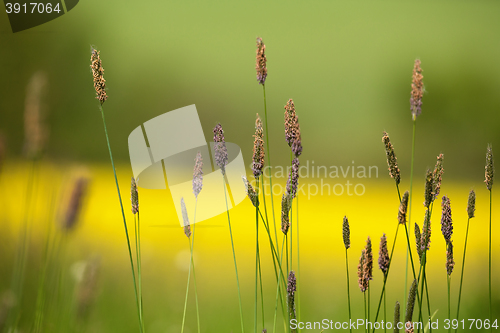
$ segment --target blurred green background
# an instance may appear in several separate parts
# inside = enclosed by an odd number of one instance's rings
[[[0,181],[11,186],[9,215],[2,217],[1,289],[9,284],[17,234],[14,226],[22,214],[26,167],[21,163],[24,140],[23,121],[27,85],[34,72],[41,70],[48,75],[48,88],[43,100],[51,133],[45,159],[51,162],[42,184],[58,186],[65,182],[56,168],[88,164],[94,177],[88,215],[84,215],[81,228],[68,242],[67,265],[94,252],[104,257],[100,295],[87,330],[98,332],[137,332],[132,286],[102,125],[89,66],[91,44],[101,52],[109,100],[104,104],[113,153],[120,166],[119,173],[124,201],[128,203],[129,168],[127,137],[140,124],[165,112],[195,103],[208,141],[212,140],[211,129],[219,120],[223,124],[227,140],[241,146],[246,163],[251,159],[255,114],[263,114],[262,89],[255,79],[255,37],[264,38],[268,62],[267,95],[270,137],[274,165],[288,165],[289,152],[283,137],[283,105],[293,97],[300,120],[304,150],[301,160],[314,161],[316,165],[378,165],[380,182],[372,183],[365,198],[343,198],[335,203],[336,212],[330,212],[328,197],[308,204],[311,220],[327,230],[337,230],[343,214],[358,214],[361,225],[353,226],[354,243],[351,258],[351,293],[355,293],[356,316],[361,316],[362,300],[355,281],[355,266],[368,229],[378,245],[379,226],[387,226],[389,245],[393,238],[393,226],[385,216],[395,213],[394,203],[382,206],[387,198],[395,199],[393,184],[387,175],[382,130],[388,131],[396,150],[405,188],[409,186],[411,143],[410,87],[414,59],[421,58],[426,92],[417,126],[415,179],[421,180],[440,152],[445,154],[445,181],[453,180],[447,189],[457,197],[457,216],[464,217],[466,197],[470,186],[481,190],[481,227],[486,231],[486,192],[483,185],[486,144],[491,143],[495,152],[500,146],[500,3],[493,1],[392,1],[240,2],[228,1],[128,2],[87,0],[79,3],[71,12],[47,24],[13,35],[6,14],[0,10],[0,129],[6,141],[8,162]],[[180,332],[186,273],[179,262],[185,261],[187,244],[180,230],[149,228],[144,233],[146,321],[150,332]],[[238,314],[225,217],[218,217],[211,222],[218,227],[200,236],[199,272],[204,332],[239,330]],[[343,256],[340,240],[325,231],[318,242],[316,224],[304,235],[304,293],[303,319],[346,318]],[[476,230],[471,265],[464,317],[484,317],[487,310],[484,274],[486,234]],[[253,318],[253,264],[253,239],[243,227],[236,231],[241,255],[246,319],[249,328]],[[144,206],[156,211],[145,225],[155,226],[159,208],[164,203],[166,219],[175,219],[168,195],[144,191]],[[445,318],[445,281],[443,257],[434,258],[433,292],[440,293],[438,318]],[[38,280],[29,281],[25,325],[31,318]],[[35,233],[31,273],[39,272],[36,254],[43,246],[43,234]],[[424,215],[419,202],[423,188],[421,181],[415,189],[418,220]],[[190,299],[188,332],[195,332],[193,299]],[[248,202],[235,213],[246,217],[253,212]],[[436,244],[441,241],[436,208],[434,216]],[[268,273],[267,293],[273,295],[273,275]],[[403,286],[387,297],[402,300]],[[455,242],[463,242],[463,218]],[[49,321],[58,318],[58,310],[50,310]],[[400,257],[394,264],[403,268],[405,259]],[[402,274],[394,272],[394,278],[402,284]],[[400,239],[397,249],[404,253],[404,243]],[[266,307],[273,308],[271,297],[266,298]],[[38,186],[42,197],[47,186]],[[454,260],[460,262],[461,246]],[[373,284],[379,289],[380,275]],[[74,290],[67,284],[67,295]]]
[[[211,140],[211,129],[218,120],[224,125],[227,139],[241,145],[246,161],[250,157],[255,113],[262,113],[262,90],[255,80],[255,38],[261,35],[267,47],[268,67],[267,89],[270,127],[276,163],[281,152],[285,162],[288,154],[282,138],[283,107],[289,98],[294,99],[304,134],[304,157],[322,164],[344,165],[354,159],[357,164],[383,166],[382,130],[388,131],[396,147],[400,162],[404,167],[409,164],[411,133],[409,102],[412,69],[415,58],[421,58],[426,92],[423,101],[423,112],[417,123],[417,172],[423,174],[440,152],[446,153],[447,176],[480,179],[486,144],[492,142],[494,149],[500,142],[499,120],[500,62],[499,22],[500,4],[494,1],[420,1],[355,1],[279,2],[269,1],[240,3],[191,1],[136,3],[81,1],[75,9],[57,20],[23,32],[12,34],[5,13],[0,14],[1,49],[0,82],[1,128],[8,138],[9,155],[18,156],[22,146],[22,118],[26,85],[33,72],[41,69],[48,73],[50,86],[46,98],[51,131],[49,153],[52,158],[87,161],[106,160],[107,154],[92,85],[89,63],[91,44],[101,51],[109,97],[105,106],[116,159],[128,161],[127,137],[133,128],[156,115],[187,105],[196,104],[207,139]]]

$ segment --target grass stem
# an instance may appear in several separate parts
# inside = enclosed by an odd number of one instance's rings
[[[126,220],[122,201],[118,182],[113,158],[108,135],[104,112],[101,104],[99,107],[101,112],[105,134],[107,142],[108,149],[113,170],[115,181],[117,191],[121,210],[124,226],[127,243],[132,273],[135,295],[136,303],[138,314],[140,329],[141,332],[144,332],[143,327],[144,327],[141,314],[137,286],[134,264],[133,263],[132,253]]]

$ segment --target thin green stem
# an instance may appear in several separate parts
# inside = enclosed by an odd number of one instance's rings
[[[446,279],[448,283],[448,318],[450,321],[451,323],[451,311],[450,292],[450,280],[451,278],[447,273],[446,278]],[[448,330],[448,332],[451,332],[451,324],[450,327]]]
[[[384,280],[382,289],[380,297],[378,304],[377,310],[374,322],[376,322],[378,318],[379,313],[382,301],[382,299],[385,294],[386,283],[387,281],[391,265],[394,251],[398,233],[399,229],[400,223],[398,223],[397,226],[393,243],[389,260],[387,272],[384,276]],[[375,327],[373,331],[374,333],[375,331]]]
[[[431,318],[432,317],[431,313],[430,300],[428,292],[428,288],[427,281],[426,272],[424,269],[424,281],[426,293],[426,297],[428,310],[429,322]],[[429,326],[429,332],[432,332],[432,328],[433,327]],[[423,295],[422,296],[423,298]]]
[[[194,254],[195,231],[196,225],[196,218],[197,202],[198,198],[196,196],[195,207],[193,222],[193,231],[192,235],[191,254],[191,263],[193,272],[193,276],[195,289],[195,298],[197,317],[197,321],[198,333],[201,333],[200,323],[199,310],[198,295],[197,290],[197,286],[195,270],[193,254]]]
[[[364,316],[366,322],[367,320],[367,309],[366,296],[366,292],[363,292],[364,300]],[[367,327],[365,324],[365,333],[367,332]]]
[[[386,314],[386,295],[384,292],[384,322],[387,323]],[[385,324],[384,326],[384,332],[386,332],[387,331],[386,326]]]
[[[21,232],[20,230],[18,249],[16,260],[12,278],[11,287],[15,294],[17,299],[19,300],[12,312],[11,323],[7,327],[12,325],[16,329],[21,316],[21,306],[23,291],[23,286],[27,254],[29,251],[29,213],[31,210],[32,198],[34,190],[34,182],[37,165],[37,159],[32,159],[28,173],[28,178],[26,192],[26,197],[23,221]]]
[[[411,165],[410,178],[409,204],[408,211],[408,223],[411,223],[412,203],[412,198],[413,198],[412,194],[413,180],[414,168],[415,152],[416,130],[416,120],[413,120],[412,141]],[[406,260],[405,282],[404,297],[403,299],[407,300],[407,294],[408,288],[407,290],[408,272],[408,253],[412,254],[411,253],[411,249],[408,241],[407,255]]]
[[[262,327],[264,330],[265,326],[265,315],[264,306],[263,289],[262,276],[262,272],[260,256],[260,251],[258,254],[259,274],[260,290],[261,305],[262,317]]]
[[[265,84],[262,85],[263,89],[264,106],[265,116],[265,120],[266,140],[267,156],[268,162],[268,166],[270,171],[269,174],[270,187],[271,197],[271,207],[273,219],[273,225],[274,227],[276,244],[278,244],[277,230],[276,226],[275,215],[273,195],[272,171],[271,155],[270,150],[270,145],[269,140],[270,142],[268,131],[267,105],[266,98]],[[264,181],[264,176],[263,178],[263,183]],[[262,194],[265,196],[265,193]]]
[[[140,313],[142,325],[142,329],[144,333],[145,332],[144,321],[143,306],[142,283],[142,272],[141,245],[141,237],[140,218],[140,214],[138,210],[137,215],[137,244],[136,242],[137,248],[137,261],[138,283],[139,303],[140,309]]]
[[[346,259],[346,269],[347,279],[346,277],[347,283],[347,290],[348,304],[349,322],[350,323],[352,318],[351,315],[351,311],[350,296],[349,277],[348,258],[348,252],[346,247],[345,251]],[[350,326],[350,332],[352,333],[352,329]]]
[[[284,280],[284,276],[281,267],[283,256],[285,244],[285,237],[283,237],[281,253],[281,255],[278,263],[280,267],[278,278],[277,289],[276,294],[275,309],[273,325],[273,333],[276,331],[277,308],[278,306],[278,298],[281,297],[281,281],[279,281],[283,278]],[[283,316],[285,320],[285,315],[283,312]],[[286,286],[286,282],[284,282],[285,287]],[[285,326],[285,333],[286,331],[286,327],[288,326]]]
[[[297,241],[297,292],[298,314],[298,320],[300,323],[301,319],[301,303],[300,290],[301,292],[300,285],[301,280],[300,273],[300,252],[299,231],[299,207],[298,192],[296,195],[296,213]]]
[[[258,207],[256,207],[256,251],[255,272],[255,294],[254,315],[254,332],[257,333],[257,317],[258,305],[257,307],[258,301],[258,278],[259,256],[259,248],[258,227],[259,224],[258,219]],[[257,181],[257,192],[259,187],[258,184],[258,179]]]
[[[370,320],[370,289],[368,286],[368,307],[367,305],[368,310],[367,312],[368,316],[367,318],[369,322]]]
[[[185,321],[186,315],[187,305],[189,290],[190,282],[191,270],[192,266],[190,261],[190,263],[188,273],[187,285],[186,290],[184,307],[183,314],[182,324],[181,329],[181,333],[185,332],[184,331]],[[190,251],[192,249],[192,245],[191,238],[188,238]]]
[[[490,323],[492,320],[492,278],[491,280],[492,272],[492,264],[491,266],[492,258],[492,253],[491,248],[492,240],[491,242],[492,228],[492,222],[491,224],[492,218],[492,191],[490,188],[490,197],[489,195],[490,203],[489,225],[489,313]],[[491,325],[490,330],[491,333],[493,329]]]
[[[465,242],[464,249],[462,266],[461,273],[460,284],[458,298],[457,313],[456,319],[460,322],[459,315],[461,298],[462,288],[463,279],[465,263],[467,244],[470,218],[468,218],[466,232]],[[456,332],[458,331],[458,327],[455,331]]]
[[[114,162],[112,155],[109,138],[106,125],[104,112],[101,104],[99,107],[101,112],[105,134],[107,142],[108,149],[113,170],[119,201],[123,220],[128,249],[129,256],[131,267],[134,287],[136,303],[137,308],[140,327],[140,331],[143,332],[143,326],[140,308],[140,306],[137,288],[137,283],[135,274],[135,270],[133,262],[132,253],[126,220],[122,201],[118,182]]]
[[[243,333],[244,333],[243,315],[241,297],[240,287],[239,280],[237,265],[235,251],[231,225],[229,212],[227,196],[226,184],[225,183],[224,175],[223,173],[222,177],[224,189],[226,208],[227,215],[230,234],[231,244],[232,248],[235,271],[237,283],[238,294],[239,304],[240,315],[241,327]]]

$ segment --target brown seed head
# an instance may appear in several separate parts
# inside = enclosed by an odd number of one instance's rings
[[[430,208],[430,204],[434,201],[435,197],[433,194],[433,189],[434,185],[433,178],[433,172],[429,169],[428,168],[426,175],[426,179],[424,197],[425,197],[424,206],[428,209]]]
[[[385,232],[381,238],[379,249],[379,255],[378,264],[381,271],[383,272],[384,276],[387,274],[389,268],[389,264],[390,260],[387,245],[387,241]]]
[[[73,229],[78,219],[79,213],[80,215],[82,205],[87,193],[88,187],[90,180],[87,178],[82,176],[77,178],[73,185],[73,187],[63,220],[61,226],[64,231],[69,231]]]
[[[100,262],[100,258],[94,258],[85,263],[82,275],[77,287],[76,301],[77,305],[77,309],[76,309],[78,320],[83,321],[87,319],[89,311],[93,308],[92,306],[98,293],[99,276],[101,264]]]
[[[48,141],[49,131],[45,121],[45,108],[41,98],[46,94],[47,80],[47,75],[43,72],[36,72],[31,78],[27,87],[25,104],[24,123],[25,136],[24,151],[27,156],[32,159],[37,158],[43,151],[47,141]]]
[[[259,206],[259,202],[258,195],[253,187],[250,183],[245,176],[242,176],[242,179],[245,185],[247,195],[251,201],[255,208]]]
[[[424,90],[422,70],[420,66],[421,62],[419,59],[416,59],[414,64],[412,85],[411,96],[410,101],[411,107],[410,107],[412,115],[412,119],[414,122],[421,113],[422,99]]]
[[[415,224],[415,230],[414,230],[416,242],[416,247],[420,262],[421,262],[422,258],[422,242],[420,228],[418,224],[416,222]]]
[[[138,190],[135,178],[133,176],[131,179],[131,201],[132,211],[134,215],[139,212],[139,207]]]
[[[361,291],[361,292],[365,292],[368,288],[368,280],[365,279],[364,268],[364,264],[366,255],[365,253],[365,249],[363,249],[360,258],[358,266],[358,273],[357,271],[358,277],[358,284]]]
[[[494,175],[494,161],[493,157],[492,146],[488,144],[486,156],[485,177],[485,181],[487,189],[491,191],[493,183]]]
[[[291,319],[295,319],[296,317],[295,304],[296,281],[295,271],[290,271],[288,278],[287,292],[288,294],[288,305],[290,317]]]
[[[193,174],[193,178],[192,182],[193,192],[196,198],[197,198],[202,189],[203,183],[203,162],[201,153],[198,151],[196,156],[195,158],[195,162]]]
[[[468,201],[467,209],[468,217],[469,219],[474,217],[475,209],[475,201],[476,197],[475,192],[474,190],[471,190],[469,194]]]
[[[425,251],[430,249],[430,245],[431,239],[430,241],[431,235],[431,215],[429,210],[426,210],[425,217],[422,230],[421,241],[421,245],[422,257],[425,252]]]
[[[405,224],[407,220],[406,220],[408,201],[409,197],[409,193],[407,190],[404,194],[399,207],[398,216],[398,220],[400,224]]]
[[[394,320],[393,325],[394,329],[394,333],[399,333],[400,331],[398,328],[398,324],[400,321],[400,304],[397,300],[396,302],[394,312]]]
[[[453,227],[452,216],[450,199],[446,196],[443,196],[442,201],[442,208],[441,229],[442,233],[445,239],[445,240],[449,241],[450,240],[453,233]]]
[[[455,263],[453,257],[453,245],[451,240],[448,240],[447,243],[447,257],[446,266],[447,274],[450,275],[453,271],[453,270]]]
[[[91,67],[93,75],[94,86],[96,93],[96,97],[100,102],[101,106],[107,99],[106,88],[106,81],[103,77],[104,70],[102,64],[100,57],[100,52],[92,48],[91,57]]]
[[[281,228],[282,232],[286,235],[290,226],[289,219],[289,214],[291,199],[289,195],[287,194],[283,194],[282,199],[282,204],[281,202],[282,207],[281,212]]]
[[[184,231],[185,235],[189,238],[191,234],[191,229],[186,207],[183,197],[181,199],[181,210],[183,219],[184,227]]]
[[[412,320],[413,312],[415,303],[415,299],[417,288],[417,280],[414,280],[410,289],[410,291],[408,295],[405,318],[405,322],[411,322]]]
[[[265,53],[265,45],[262,40],[262,38],[258,37],[256,41],[257,46],[256,55],[256,65],[257,79],[258,83],[264,85],[267,77],[267,59]]]
[[[349,219],[345,216],[344,215],[343,222],[343,239],[346,250],[350,248],[350,228],[348,220]]]
[[[262,121],[257,113],[257,117],[255,125],[254,145],[253,148],[253,157],[252,168],[254,176],[256,179],[262,174],[262,170],[264,166],[265,158]]]
[[[366,242],[365,252],[364,269],[364,277],[369,284],[369,281],[373,279],[373,259],[372,246],[371,239],[369,236]]]
[[[444,172],[443,163],[444,156],[445,155],[441,154],[437,157],[437,161],[433,173],[433,193],[435,199],[439,194],[442,180],[442,176]]]
[[[400,171],[398,167],[397,160],[395,153],[394,148],[390,140],[388,133],[384,131],[382,140],[385,145],[386,154],[389,173],[391,177],[395,179],[396,185],[399,185],[400,181]]]
[[[302,151],[300,127],[293,100],[289,98],[289,100],[285,106],[285,118],[284,122],[285,126],[285,138],[289,146],[291,147],[292,151],[296,157],[300,156]]]
[[[224,132],[220,123],[219,123],[213,128],[214,138],[214,157],[216,164],[220,169],[223,175],[225,175],[225,168],[228,162],[228,155],[227,148],[225,143],[225,139]]]

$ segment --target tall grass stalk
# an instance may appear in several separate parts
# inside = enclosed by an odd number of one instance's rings
[[[462,286],[463,282],[463,278],[465,262],[467,245],[468,235],[469,227],[469,223],[470,219],[468,219],[466,232],[466,236],[465,241],[463,258],[462,265],[461,275],[459,291],[458,297],[457,314],[456,318],[459,320],[459,316],[461,300]],[[457,329],[454,331],[456,332],[459,330]]]
[[[275,329],[276,319],[277,315],[278,299],[279,297],[282,310],[283,318],[285,318],[285,307],[283,303],[283,299],[281,291],[281,279],[283,279],[283,283],[286,283],[284,277],[281,264],[281,260],[283,256],[283,250],[284,240],[282,245],[281,256],[279,254],[273,244],[270,230],[268,221],[265,220],[259,208],[259,213],[265,228],[268,235],[269,240],[272,254],[273,262],[277,284],[277,289],[275,310],[274,317],[274,331]],[[276,268],[276,262],[279,265]]]
[[[129,256],[132,274],[136,303],[139,321],[140,329],[141,332],[144,332],[144,327],[138,293],[137,283],[134,265],[133,261],[132,252],[128,230],[125,215],[122,201],[115,167],[111,149],[110,144],[103,108],[101,103],[99,106],[101,112],[105,134],[112,167],[117,191],[119,200],[124,227],[126,237]]]
[[[412,200],[413,196],[412,197],[413,180],[414,168],[415,152],[416,130],[416,119],[413,120],[412,139],[411,165],[410,172],[410,187],[409,196],[408,219],[408,223],[411,223],[412,204]],[[409,254],[411,257],[411,250],[408,233],[406,226],[405,227],[408,242],[407,247],[406,263],[405,278],[404,299],[407,299],[407,293],[408,287],[407,289],[408,275],[408,262]],[[414,267],[412,262],[412,268],[414,273]],[[415,279],[415,273],[414,276]]]
[[[197,199],[196,197],[193,222],[192,239],[188,238],[189,242],[190,252],[190,266],[188,272],[188,279],[185,300],[182,325],[181,330],[182,333],[184,331],[185,319],[187,307],[187,303],[190,284],[190,279],[191,271],[192,269],[195,291],[195,298],[197,318],[197,323],[198,333],[202,332],[201,331],[200,326],[199,309],[196,278],[193,255],[194,251],[195,233],[196,219]]]
[[[227,192],[225,178],[223,173],[222,178],[223,184],[225,197],[226,209],[228,221],[230,236],[233,256],[237,285],[239,304],[240,315],[241,327],[243,333],[244,333],[243,313],[242,308],[241,296],[239,278],[236,259],[234,244],[231,225],[229,210],[227,196]]]
[[[137,219],[134,213],[134,220],[136,227],[136,258],[137,264],[138,284],[139,304],[140,310],[140,314],[142,326],[142,330],[145,331],[144,325],[143,310],[142,284],[142,280],[141,257],[141,247],[140,224],[140,212],[137,212]]]
[[[451,322],[451,309],[450,292],[450,284],[451,276],[449,275],[447,275],[447,282],[448,300],[448,318]],[[449,332],[451,332],[451,324],[448,331]]]
[[[53,193],[51,197],[50,206],[47,220],[48,222],[48,228],[47,233],[45,239],[45,243],[43,252],[42,257],[42,261],[41,265],[42,269],[41,275],[39,279],[39,284],[37,294],[36,305],[35,320],[33,326],[33,332],[43,332],[43,323],[45,315],[46,293],[45,285],[47,277],[48,268],[50,261],[50,256],[52,252],[52,247],[51,245],[53,240],[52,236],[53,226],[52,222],[55,203],[55,194]]]
[[[348,257],[348,250],[347,248],[345,249],[346,263],[347,287],[348,306],[349,320],[350,323],[352,318],[351,313],[350,294],[349,278],[349,274]],[[350,332],[352,333],[352,328],[350,328]]]
[[[265,138],[267,153],[268,166],[270,171],[269,173],[269,177],[271,197],[271,208],[273,220],[273,224],[276,244],[278,244],[277,230],[276,226],[275,217],[274,204],[273,195],[272,190],[273,192],[272,173],[272,167],[270,147],[270,142],[268,131],[268,123],[267,110],[266,93],[265,84],[262,84],[263,92],[264,107],[265,123],[265,129],[266,133]],[[267,209],[266,204],[264,198],[264,204],[266,216],[267,219]],[[263,197],[265,198],[266,195],[264,190],[265,186],[263,186]],[[265,177],[263,179],[263,185]],[[265,171],[263,175],[265,176]]]
[[[489,211],[489,313],[490,323],[492,320],[492,266],[491,264],[492,260],[492,250],[491,252],[492,244],[491,240],[492,228],[492,222],[491,224],[492,218],[492,191],[490,188],[489,203],[490,204]],[[491,333],[493,329],[491,325],[490,330]]]
[[[255,293],[254,316],[254,333],[257,333],[257,323],[258,303],[258,285],[259,257],[259,231],[258,233],[259,227],[258,229],[259,223],[258,206],[257,204],[255,208],[256,214],[256,249],[255,272]],[[259,182],[258,177],[256,180],[257,196],[258,198]]]

